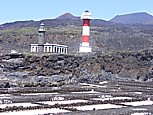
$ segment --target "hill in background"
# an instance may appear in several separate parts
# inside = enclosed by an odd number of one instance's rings
[[[81,21],[80,17],[72,15],[71,13],[66,13],[62,15],[61,15],[58,17],[54,19],[46,19],[38,21],[28,20],[30,21],[19,21],[8,23],[7,23],[0,25],[0,30],[19,28],[32,27],[37,27],[37,29],[42,21],[47,27],[53,27],[66,26],[73,25],[78,26],[82,26],[82,19]],[[93,26],[97,26],[110,25],[114,23],[100,19],[94,19],[92,20],[91,21],[91,25]]]
[[[138,12],[140,13],[134,13],[122,15],[118,15],[109,21],[116,23],[129,24],[153,24],[152,22],[153,20],[153,16],[147,13],[143,12]]]
[[[64,14],[63,14],[56,18],[56,19],[65,20],[79,20],[80,18],[81,17],[77,17],[73,15],[70,13],[66,13]]]

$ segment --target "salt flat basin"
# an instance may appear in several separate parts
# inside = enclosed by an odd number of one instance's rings
[[[142,108],[136,108],[132,110],[139,111],[144,111],[148,109]]]
[[[97,109],[95,110],[102,109],[106,109],[117,108],[121,108],[122,106],[110,104],[100,104],[96,105],[88,105],[84,106],[74,107],[72,108],[76,108],[78,110],[90,110]]]
[[[7,98],[9,98],[13,95],[9,94],[0,94],[0,99]]]
[[[87,100],[67,100],[65,101],[42,101],[37,103],[49,104],[48,105],[62,104],[69,104],[83,102],[87,102]]]
[[[87,100],[67,100],[65,101],[42,101],[37,103],[40,103],[52,105],[59,104],[69,104],[83,102],[87,102]],[[39,106],[39,104],[25,103],[13,103],[9,104],[0,104],[0,108],[5,108],[7,106],[11,106],[9,107],[15,106],[19,106],[17,107],[21,106],[25,107],[32,106]]]
[[[119,99],[117,100],[124,99],[133,99],[130,97],[111,97],[107,98],[94,98],[91,100],[98,100],[102,101],[109,100],[114,100]]]
[[[151,115],[151,113],[143,112],[139,113],[133,113],[130,115]]]
[[[24,96],[29,95],[55,95],[60,93],[28,93],[26,94],[20,94],[22,95],[26,95]]]
[[[92,87],[96,87],[103,88],[108,87],[104,85],[105,86],[100,85],[90,84],[84,83],[80,83],[80,85],[88,86]],[[100,84],[105,84],[107,82],[104,82]]]
[[[32,106],[39,106],[37,104],[27,103],[12,103],[10,104],[0,104],[0,108],[5,108],[7,106],[13,107],[14,106],[19,106],[17,107],[21,106],[25,107]]]
[[[45,114],[50,113],[60,113],[71,112],[69,111],[60,109],[56,108],[58,109],[52,108],[54,109],[46,109],[32,110],[18,111],[8,112],[0,113],[2,115],[28,115],[26,114],[31,115],[35,115],[43,114],[47,113]]]
[[[107,84],[109,82],[107,81],[102,81],[104,82],[99,82],[99,84]]]
[[[100,92],[96,92],[98,91],[90,90],[92,91],[88,91],[78,92],[70,92],[72,93],[83,94],[96,93],[102,93]]]
[[[141,95],[143,93],[141,92],[135,92],[133,93]]]
[[[145,100],[147,101],[141,101],[131,102],[121,103],[127,105],[136,106],[149,105],[153,105],[153,101],[149,100]]]
[[[0,94],[0,97],[7,97],[11,96],[11,94]]]

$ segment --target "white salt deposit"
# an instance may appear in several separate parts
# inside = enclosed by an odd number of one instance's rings
[[[94,89],[93,89],[90,91],[78,92],[70,92],[73,93],[81,94],[85,94],[88,93],[86,94],[91,93],[102,93],[100,92],[94,91]]]
[[[107,81],[102,81],[104,82],[99,82],[99,84],[105,84],[109,82]]]
[[[73,93],[82,94],[95,93],[99,93],[101,92],[91,91],[86,91],[82,92],[70,92]]]
[[[112,100],[119,99],[117,100],[126,99],[133,99],[130,97],[107,97],[109,98],[105,97],[107,98],[101,97],[103,98],[93,98],[93,100],[99,100],[103,101],[108,100]]]
[[[87,102],[87,100],[68,100],[66,101],[47,101],[37,102],[40,103],[52,105],[59,104],[69,104],[83,102]]]
[[[104,88],[108,86],[104,86],[92,84],[82,83],[79,84],[92,87],[99,87]]]
[[[3,96],[5,97],[0,97],[0,99],[4,99],[5,98],[6,99],[7,97],[7,99],[11,97]]]
[[[141,92],[135,92],[133,93],[141,95],[143,93]]]
[[[9,94],[0,94],[0,97],[8,97],[12,95]]]
[[[106,109],[117,108],[121,108],[122,106],[110,104],[101,104],[97,105],[88,105],[84,106],[74,107],[72,108],[75,108],[79,110],[90,110],[97,109],[95,110],[100,109]]]
[[[142,108],[136,108],[132,110],[139,111],[143,111],[144,109],[144,111],[148,109]]]
[[[30,93],[26,94],[20,94],[23,95],[48,95],[59,94],[57,93]]]
[[[3,98],[7,99],[5,98],[10,98],[11,95],[9,94],[0,94],[0,99],[5,99]]]
[[[43,114],[47,113],[45,114],[50,113],[61,113],[68,112],[70,111],[59,109],[41,109],[37,110],[30,110],[20,111],[6,112],[0,114],[5,115],[28,115],[26,114],[31,115],[38,115]]]
[[[140,113],[134,113],[130,115],[151,115],[151,113],[142,112]]]
[[[121,103],[127,105],[136,106],[149,105],[153,105],[153,101],[147,100],[145,101],[141,101],[131,102]]]
[[[52,105],[59,104],[68,104],[82,102],[87,102],[87,100],[68,100],[66,101],[47,101],[37,102],[40,103]],[[26,103],[13,103],[9,104],[0,104],[0,108],[5,108],[7,106],[11,106],[9,107],[14,106],[21,106],[25,107],[32,106],[38,106],[38,104]]]

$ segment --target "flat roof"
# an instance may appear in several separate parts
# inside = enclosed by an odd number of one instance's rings
[[[46,46],[52,46],[65,47],[69,47],[65,45],[55,44],[46,43],[46,44],[43,45]],[[38,46],[38,44],[31,44],[31,46]]]

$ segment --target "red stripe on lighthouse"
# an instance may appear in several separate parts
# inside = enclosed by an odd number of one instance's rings
[[[89,42],[89,36],[82,36],[82,42]]]
[[[88,46],[89,44],[89,38],[90,34],[89,36],[90,32],[90,20],[88,19],[83,19],[83,26],[82,39],[82,46],[85,46],[83,45]]]
[[[88,19],[84,19],[83,22],[83,29],[82,38],[82,42],[89,42],[89,35],[90,31],[89,33],[90,29],[90,20]]]
[[[83,22],[83,26],[90,26],[90,20],[88,19],[84,19]]]

